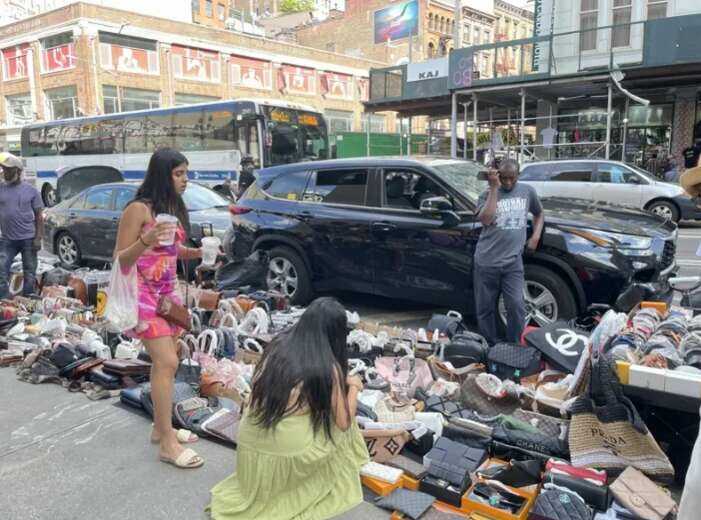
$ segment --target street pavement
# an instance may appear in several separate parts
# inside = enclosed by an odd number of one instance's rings
[[[0,520],[73,520],[87,518],[110,520],[204,519],[210,488],[235,470],[235,450],[216,442],[201,440],[195,447],[206,460],[205,467],[194,470],[180,470],[157,461],[157,448],[148,442],[151,424],[146,417],[121,406],[116,398],[97,402],[90,401],[82,394],[73,394],[56,385],[34,385],[17,381],[13,369],[0,367],[0,394],[3,398],[0,417]],[[343,293],[340,298],[350,309],[357,310],[363,318],[380,323],[417,327],[425,324],[433,312],[443,310],[429,306]],[[701,258],[695,254],[701,240],[701,224],[681,225],[677,250],[681,276],[701,275]],[[389,515],[367,502],[340,518],[344,520],[388,519]]]

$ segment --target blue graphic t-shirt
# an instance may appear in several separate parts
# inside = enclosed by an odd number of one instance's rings
[[[511,263],[522,255],[527,238],[528,214],[540,215],[542,211],[542,205],[533,187],[528,185],[517,182],[511,191],[507,191],[502,188],[498,190],[497,212],[493,223],[483,228],[476,248],[475,261],[478,265],[485,267],[502,267]],[[478,211],[482,211],[487,199],[488,191],[484,191],[479,198]]]

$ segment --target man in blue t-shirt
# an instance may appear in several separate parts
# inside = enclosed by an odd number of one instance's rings
[[[536,251],[543,230],[544,220],[541,202],[532,186],[518,183],[519,167],[517,161],[507,160],[501,163],[499,171],[491,170],[488,177],[489,187],[480,197],[478,204],[479,218],[483,226],[476,249],[474,260],[474,284],[477,320],[481,333],[491,345],[497,343],[496,312],[499,295],[503,295],[507,315],[506,340],[511,343],[519,343],[525,325],[526,313],[524,297],[524,268],[522,256],[525,246],[530,251]],[[527,240],[528,213],[534,214],[532,237]]]
[[[35,188],[21,179],[23,167],[22,161],[12,154],[4,152],[0,154],[0,163],[4,182],[0,183],[0,273],[0,298],[6,298],[9,294],[9,279],[11,266],[17,254],[21,253],[23,268],[23,295],[34,294],[36,283],[37,253],[41,246],[42,228],[42,210],[43,206],[40,194]]]

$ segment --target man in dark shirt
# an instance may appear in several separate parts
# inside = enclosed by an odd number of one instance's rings
[[[240,198],[248,188],[255,180],[254,169],[255,171],[255,160],[249,155],[245,155],[241,161],[241,170],[239,174],[238,185],[237,198]]]
[[[686,169],[697,167],[699,162],[699,158],[701,155],[701,139],[696,139],[695,143],[690,147],[686,148],[683,152],[684,161],[684,165]]]

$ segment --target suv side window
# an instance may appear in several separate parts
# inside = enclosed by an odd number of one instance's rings
[[[524,168],[519,176],[519,180],[528,181],[546,181],[550,179],[551,175],[551,169],[549,165],[534,165],[532,166],[528,166]]]
[[[553,181],[566,182],[592,182],[593,170],[593,163],[565,163],[563,164],[557,164],[553,165],[553,174],[551,180]]]
[[[436,197],[444,197],[452,200],[448,193],[429,177],[413,171],[397,169],[386,169],[383,174],[384,189],[382,206],[397,209],[419,210],[422,201],[427,198]]]
[[[264,191],[271,196],[282,199],[296,201],[301,200],[307,186],[310,173],[307,171],[292,171],[294,172],[284,173],[279,175],[270,182],[263,186]]]
[[[622,166],[614,164],[598,164],[598,182],[602,183],[623,184],[640,184],[640,180],[636,174],[628,169]]]
[[[369,178],[368,169],[323,170],[317,171],[309,182],[307,188],[304,193],[303,200],[307,201],[361,206],[365,204],[367,187]]]

